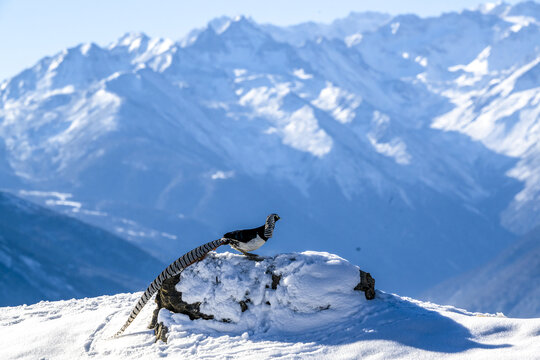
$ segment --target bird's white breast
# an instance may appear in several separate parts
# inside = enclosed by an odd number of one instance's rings
[[[253,251],[259,248],[263,245],[265,244],[265,242],[258,234],[257,237],[253,239],[246,243],[238,243],[237,247],[246,252],[248,252]]]

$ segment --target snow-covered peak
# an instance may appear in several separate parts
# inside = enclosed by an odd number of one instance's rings
[[[140,65],[142,64],[151,63],[157,58],[161,58],[165,57],[167,53],[172,53],[175,51],[174,47],[177,46],[172,40],[160,38],[151,38],[142,33],[127,33],[116,41],[110,44],[107,48],[113,55],[125,57],[131,60],[132,63]]]
[[[259,28],[254,22],[243,16],[238,16],[231,20],[217,32],[219,37],[224,41],[234,46],[240,46],[251,47],[255,49],[259,47],[264,43],[270,40],[270,36],[261,30]]]
[[[139,32],[128,32],[115,41],[109,45],[109,48],[122,47],[126,47],[132,51],[139,48],[148,42],[149,38],[146,34]]]
[[[320,38],[345,40],[345,39],[353,37],[359,38],[362,33],[374,31],[389,21],[392,17],[387,14],[375,12],[351,12],[347,17],[335,20],[329,24],[310,22],[302,23],[285,27],[280,27],[269,24],[260,25],[262,29],[272,35],[277,41],[289,43],[296,46],[301,46],[309,41],[315,41]]]
[[[502,16],[506,14],[512,6],[505,2],[501,0],[494,2],[486,2],[482,4],[481,4],[475,9],[478,11],[484,14],[489,14],[498,16]]]
[[[215,29],[216,33],[221,34],[228,30],[232,25],[233,31],[251,31],[256,25],[253,20],[243,15],[239,15],[232,18],[229,18],[227,22],[217,27],[218,23],[214,22],[209,23],[209,26],[211,26]]]
[[[506,15],[510,17],[513,16],[520,16],[534,18],[538,22],[540,22],[540,3],[530,0],[532,1],[526,1],[520,2],[516,4],[511,7]]]
[[[234,17],[223,16],[214,19],[209,22],[206,27],[193,30],[179,42],[183,48],[198,42],[198,47],[207,51],[215,50],[214,47],[218,49],[223,48],[223,42],[230,42],[235,43],[242,39],[241,43],[245,44],[252,42],[257,42],[256,38],[264,38],[269,36],[261,32],[258,25],[251,19],[242,15]],[[212,41],[215,36],[221,40]]]
[[[235,19],[228,16],[220,16],[222,17],[215,18],[210,21],[207,26],[213,28],[216,33],[220,33],[224,31],[229,25],[231,21],[235,21],[233,20]]]

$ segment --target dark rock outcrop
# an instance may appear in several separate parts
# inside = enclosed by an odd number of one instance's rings
[[[175,288],[176,284],[180,281],[180,274],[165,280],[160,290],[157,294],[155,300],[157,307],[154,311],[153,316],[148,328],[155,329],[156,337],[158,334],[158,326],[161,330],[162,325],[158,324],[158,313],[162,307],[175,313],[181,313],[187,315],[192,320],[199,319],[201,318],[207,320],[214,319],[214,315],[208,315],[200,312],[200,302],[190,304],[182,300],[182,293],[177,291]]]
[[[360,271],[360,283],[353,289],[359,291],[363,291],[367,300],[371,300],[375,298],[375,280],[371,275],[370,273],[367,273],[361,270]]]

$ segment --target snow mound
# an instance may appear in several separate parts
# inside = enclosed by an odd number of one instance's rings
[[[167,343],[155,339],[154,331],[146,327],[152,317],[153,306],[146,306],[125,333],[118,338],[111,338],[123,323],[142,293],[127,294],[0,308],[0,359],[69,359],[84,358],[107,359],[156,359],[167,357],[178,359],[329,359],[413,359],[534,359],[540,351],[540,319],[513,319],[495,315],[472,313],[452,307],[435,305],[378,291],[374,300],[368,302],[362,293],[352,289],[359,280],[358,268],[340,257],[325,253],[305,252],[298,254],[286,254],[256,262],[229,253],[213,255],[184,271],[178,287],[189,301],[200,301],[200,311],[212,311],[217,317],[212,320],[189,320],[186,315],[174,314],[162,309],[158,318],[169,326]],[[238,301],[246,300],[246,289],[250,300],[247,310],[241,311]],[[272,290],[272,285],[280,275],[279,284]],[[220,321],[226,315],[231,322]],[[265,271],[275,265],[270,274]]]
[[[182,300],[188,303],[200,303],[200,312],[213,316],[214,320],[201,320],[191,321],[187,315],[173,313],[165,309],[161,309],[158,320],[173,332],[190,328],[196,328],[233,334],[252,333],[299,333],[326,326],[331,323],[343,321],[359,311],[367,302],[363,292],[353,290],[360,282],[360,269],[339,256],[327,253],[310,251],[301,253],[282,254],[259,261],[253,261],[244,256],[229,253],[211,254],[204,260],[188,268],[182,273],[176,290],[182,293]]]

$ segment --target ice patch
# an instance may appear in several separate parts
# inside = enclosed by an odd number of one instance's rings
[[[71,198],[72,198],[72,194],[68,193],[64,193],[52,191],[50,192],[45,191],[25,190],[20,190],[19,193],[22,196],[46,197],[51,197],[55,198],[59,201],[66,201]]]
[[[210,175],[212,180],[216,180],[223,179],[221,180],[228,179],[234,177],[235,173],[234,171],[218,171]]]
[[[234,76],[237,77],[245,76],[247,74],[247,70],[245,69],[234,69],[233,72],[234,72]]]
[[[345,42],[349,48],[350,47],[351,47],[358,44],[362,41],[363,37],[364,36],[360,33],[355,34],[351,35],[350,35],[345,38]]]
[[[106,212],[99,211],[95,210],[84,210],[84,209],[80,212],[86,215],[97,216],[104,217],[108,215]]]
[[[497,6],[501,4],[501,2],[497,2],[495,3],[487,2],[489,3],[485,3],[478,6],[479,11],[486,14],[490,12],[496,8]]]
[[[161,232],[161,236],[162,236],[168,239],[175,240],[177,239],[177,236],[165,232]]]
[[[294,76],[302,80],[305,80],[313,78],[313,75],[309,74],[307,74],[304,70],[304,69],[299,68],[301,69],[295,69],[293,72]]]
[[[472,85],[482,79],[482,77],[488,74],[488,59],[491,53],[491,47],[487,46],[473,61],[466,65],[456,65],[448,68],[449,71],[454,72],[462,70],[468,73],[461,76],[457,79],[455,81],[458,86],[468,86]]]
[[[338,121],[343,124],[351,122],[356,115],[354,110],[361,104],[362,100],[361,98],[342,89],[336,86],[331,83],[327,83],[325,88],[320,92],[318,98],[311,102],[312,104],[323,110],[330,111],[334,118]]]
[[[374,110],[372,120],[373,128],[367,135],[368,140],[377,152],[385,156],[393,158],[397,164],[404,165],[409,165],[412,155],[408,154],[406,145],[402,139],[398,137],[392,138],[389,142],[380,141],[385,135],[390,122],[389,116]]]
[[[89,43],[84,43],[80,48],[80,50],[81,54],[86,56],[91,48],[93,46]]]
[[[399,29],[400,25],[400,23],[399,22],[395,22],[390,25],[391,27],[391,31],[393,35],[395,35]]]
[[[292,112],[282,108],[283,98],[291,92],[289,83],[278,83],[273,87],[263,86],[252,89],[240,98],[239,103],[243,106],[251,106],[256,114],[269,120],[273,123],[275,129],[277,134],[282,137],[283,143],[292,147],[298,150],[308,152],[318,157],[324,156],[331,150],[333,142],[331,138],[324,130],[320,128],[312,108],[306,105]]]
[[[407,148],[405,143],[401,139],[397,138],[392,139],[391,141],[386,143],[378,142],[376,138],[372,135],[368,135],[368,138],[374,149],[379,153],[386,156],[394,158],[395,162],[401,165],[407,165],[410,163],[411,157],[407,152]]]
[[[318,157],[321,157],[327,154],[332,148],[333,142],[326,132],[318,127],[318,123],[312,108],[308,106],[305,106],[294,112],[290,117],[288,123],[282,130],[284,135],[283,140],[284,144],[292,146],[294,148],[304,151],[309,152]]]
[[[48,199],[50,200],[46,200],[46,205],[51,206],[63,206],[72,207],[74,211],[78,211],[82,206],[81,202],[62,200],[54,200]]]
[[[418,56],[415,58],[415,62],[416,62],[423,67],[427,67],[428,63],[428,61],[426,57]]]

